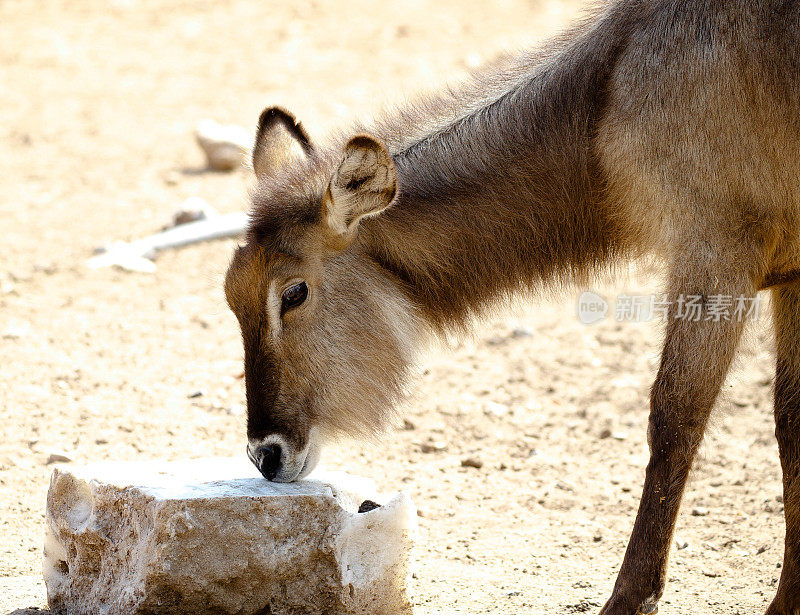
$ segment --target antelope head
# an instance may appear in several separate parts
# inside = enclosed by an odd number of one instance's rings
[[[268,480],[288,482],[305,477],[316,465],[324,441],[338,435],[365,435],[380,432],[392,412],[410,363],[410,339],[414,334],[413,308],[397,283],[366,251],[359,235],[365,218],[382,216],[397,194],[397,174],[390,154],[376,138],[359,134],[333,150],[317,152],[301,125],[285,110],[270,107],[260,117],[252,161],[258,183],[252,194],[253,208],[246,243],[235,251],[225,281],[226,300],[239,321],[243,341],[247,408],[248,456]]]

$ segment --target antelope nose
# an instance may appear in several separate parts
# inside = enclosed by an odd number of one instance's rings
[[[275,444],[259,447],[256,451],[256,465],[263,476],[268,480],[272,481],[276,476],[281,464],[281,447]]]

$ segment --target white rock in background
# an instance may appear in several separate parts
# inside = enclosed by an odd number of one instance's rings
[[[241,235],[246,229],[248,222],[248,215],[244,212],[227,213],[192,222],[188,222],[152,235],[147,236],[131,242],[118,241],[97,250],[97,255],[86,261],[89,267],[95,269],[112,266],[116,266],[130,271],[151,272],[155,271],[156,267],[152,260],[161,251],[193,244],[198,242]]]
[[[270,614],[371,615],[411,613],[408,591],[412,542],[416,534],[416,510],[409,497],[401,492],[386,498],[376,493],[372,481],[339,473],[316,472],[308,479],[292,484],[268,483],[245,460],[217,459],[172,463],[107,464],[77,468],[55,468],[47,497],[47,533],[44,557],[44,575],[50,607],[56,615],[216,614]],[[357,513],[360,503],[368,499],[383,505],[366,513]]]
[[[246,129],[237,125],[224,125],[210,119],[204,119],[199,122],[195,131],[195,136],[198,144],[205,153],[208,165],[212,170],[229,171],[242,166],[244,155],[250,150],[255,137]]]

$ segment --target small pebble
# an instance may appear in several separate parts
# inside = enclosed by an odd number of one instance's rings
[[[55,463],[67,463],[73,461],[70,457],[65,454],[59,453],[51,453],[47,459],[46,464],[49,465]]]
[[[30,323],[23,321],[11,321],[2,331],[2,339],[18,339],[27,336],[29,333],[31,328]]]
[[[207,219],[218,215],[215,209],[205,200],[196,196],[188,198],[175,210],[173,214],[171,227]]]
[[[33,268],[35,272],[40,272],[46,275],[51,275],[55,274],[58,270],[57,266],[52,263],[39,263],[35,264]]]
[[[439,452],[446,451],[447,447],[446,443],[439,441],[423,443],[420,446],[421,452],[426,453]]]
[[[245,414],[246,409],[243,404],[231,404],[226,410],[226,414],[233,416],[240,416]]]
[[[358,513],[365,513],[371,511],[375,509],[380,508],[380,504],[377,503],[371,500],[364,500],[360,505],[358,509]]]
[[[253,141],[253,137],[245,128],[235,125],[222,125],[213,120],[205,119],[198,123],[195,133],[196,141],[206,155],[208,165],[212,170],[229,171],[241,167],[243,162],[245,153],[249,150]]]
[[[529,338],[533,337],[533,333],[529,330],[525,328],[521,327],[517,327],[512,330],[511,337],[517,339]]]
[[[481,469],[484,465],[482,459],[475,457],[469,457],[461,460],[461,467],[469,467],[477,469]]]
[[[506,415],[509,411],[509,407],[507,405],[491,401],[485,403],[484,408],[484,414],[497,417],[501,417]]]
[[[692,516],[706,516],[709,514],[709,510],[707,508],[701,507],[694,507],[691,512]]]

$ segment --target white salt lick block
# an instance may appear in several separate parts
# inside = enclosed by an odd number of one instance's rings
[[[416,508],[404,492],[382,497],[369,480],[338,473],[316,472],[308,479],[292,484],[268,483],[244,460],[217,459],[174,463],[107,464],[77,468],[59,467],[53,471],[47,499],[47,533],[44,558],[44,575],[50,607],[56,615],[214,614],[259,615],[275,614],[376,615],[412,612],[409,597],[411,549],[416,532]],[[382,505],[359,514],[359,505],[369,499]]]

